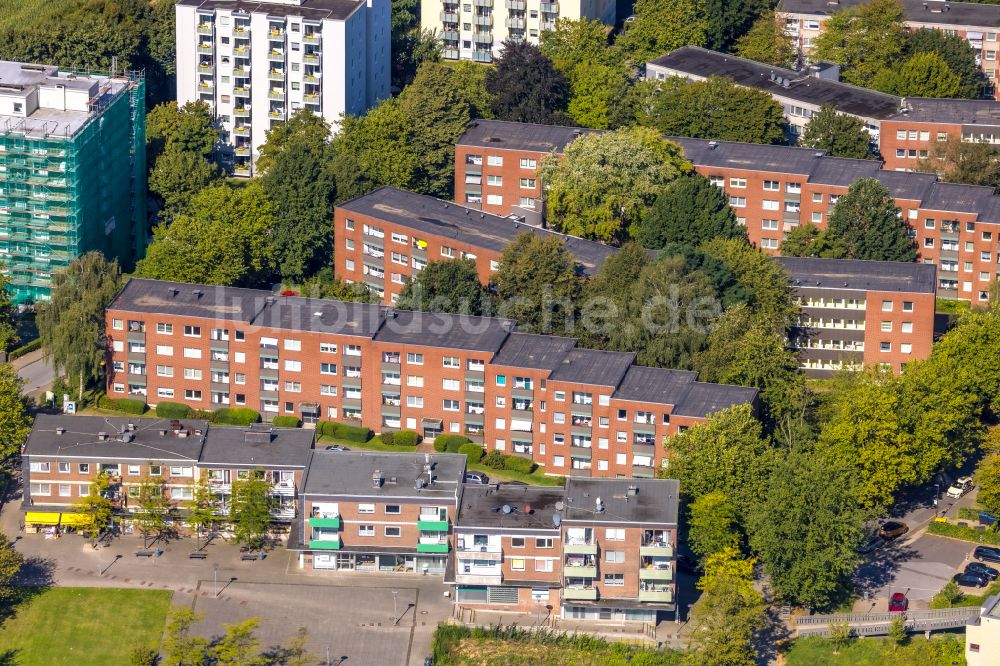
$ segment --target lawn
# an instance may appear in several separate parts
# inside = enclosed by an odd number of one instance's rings
[[[26,599],[15,608],[14,615],[0,625],[0,661],[21,666],[50,666],[56,664],[73,664],[77,666],[101,666],[128,665],[130,652],[139,645],[155,648],[159,645],[171,599],[170,591],[102,588],[52,588]]]
[[[939,634],[928,641],[921,636],[914,635],[903,645],[897,647],[885,639],[876,638],[854,639],[845,647],[840,647],[836,655],[834,643],[827,638],[809,637],[793,640],[785,653],[787,666],[911,666],[917,664],[921,666],[950,666],[954,663],[964,664],[964,634]]]
[[[382,452],[411,453],[416,451],[417,446],[403,446],[387,445],[383,443],[380,438],[376,437],[364,443],[336,438],[325,435],[317,437],[316,449],[331,445],[342,445],[352,450],[378,451]]]

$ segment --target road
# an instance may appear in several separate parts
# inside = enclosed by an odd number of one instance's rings
[[[23,391],[26,396],[38,391],[47,390],[51,385],[54,379],[54,372],[50,362],[43,358],[42,350],[36,350],[12,362],[19,375],[26,382]]]

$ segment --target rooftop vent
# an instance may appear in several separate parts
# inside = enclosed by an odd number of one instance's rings
[[[129,431],[134,431],[136,430],[136,426],[134,423],[130,422],[128,423],[127,424],[126,429]]]
[[[273,432],[270,424],[256,424],[251,426],[244,432],[244,439],[245,443],[261,443],[265,444],[271,442],[273,437]],[[197,430],[195,434],[201,434]]]
[[[122,441],[126,443],[129,443],[133,441],[134,437],[134,433],[130,432],[126,432],[122,434]]]
[[[631,497],[637,496],[639,491],[638,487],[634,485],[630,485],[626,491],[626,496],[633,496]]]
[[[61,435],[65,434],[66,430],[64,427],[57,427],[55,431],[57,435]]]
[[[397,477],[395,476],[390,476],[387,481],[387,484],[392,485],[396,485],[397,483]]]
[[[180,290],[175,287],[168,287],[167,292],[168,290],[168,295],[171,297],[175,297],[178,295],[179,291]]]
[[[713,140],[708,142],[709,149],[713,150],[718,147],[718,142]]]
[[[196,298],[196,299],[200,299],[203,295],[203,292],[199,289],[197,289],[193,291],[193,293]]]
[[[511,506],[506,504],[505,504],[501,507],[501,511],[505,514],[510,514],[513,510]]]
[[[603,513],[604,509],[603,503],[600,497],[596,497],[595,508],[595,512],[598,513]]]
[[[382,486],[383,479],[381,471],[376,469],[372,475],[372,480],[373,488],[378,489]]]
[[[164,437],[166,436],[168,431],[165,429],[160,429],[159,431],[159,435],[160,437]]]
[[[417,477],[414,482],[415,488],[416,490],[420,490],[424,488],[425,484],[424,480],[420,477]]]

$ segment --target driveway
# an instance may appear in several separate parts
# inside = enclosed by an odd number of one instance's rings
[[[867,591],[869,600],[863,610],[869,610],[871,603],[877,604],[875,610],[883,610],[891,593],[896,592],[905,592],[914,608],[928,608],[931,599],[965,563],[976,544],[926,534],[922,534],[910,542],[889,545],[877,551],[858,569],[857,580],[863,592]]]
[[[26,395],[30,395],[36,392],[49,389],[54,379],[54,371],[49,360],[44,359],[42,350],[36,350],[12,362],[20,377],[24,380],[25,384],[22,391]]]

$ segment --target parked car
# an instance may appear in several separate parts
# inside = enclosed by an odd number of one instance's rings
[[[908,600],[905,594],[901,592],[896,592],[891,595],[888,606],[888,610],[890,613],[895,612],[906,612],[908,605]]]
[[[856,550],[857,553],[862,554],[869,554],[880,548],[886,544],[886,540],[881,536],[877,534],[870,534],[865,540]]]
[[[970,562],[966,567],[964,573],[973,573],[984,577],[990,581],[996,580],[1000,574],[1000,571],[994,568],[980,562]]]
[[[465,483],[479,485],[485,485],[489,483],[489,479],[487,475],[481,472],[471,471],[473,472],[466,472],[465,477]]]
[[[349,451],[349,448],[342,445],[332,445],[324,447],[326,451]]]
[[[984,561],[1000,563],[1000,548],[997,548],[985,546],[978,546],[973,553],[973,558],[978,561]]]
[[[898,521],[888,521],[883,523],[879,531],[879,534],[883,539],[890,540],[897,538],[907,532],[909,528],[905,523]]]
[[[960,498],[974,488],[973,480],[971,476],[964,476],[957,479],[948,489],[946,494],[949,498],[956,499]]]
[[[987,579],[979,574],[965,572],[955,575],[954,580],[958,585],[966,587],[976,587],[980,588],[985,587],[988,583]]]

